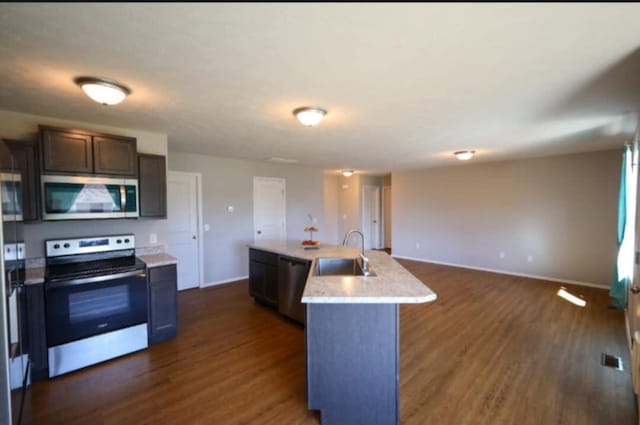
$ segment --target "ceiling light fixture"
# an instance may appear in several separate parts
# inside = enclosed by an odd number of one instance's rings
[[[123,101],[131,92],[129,88],[118,82],[106,78],[88,77],[78,77],[73,81],[79,86],[80,86],[87,96],[93,100],[104,105],[115,105]]]
[[[453,154],[460,160],[467,160],[471,159],[474,155],[475,154],[475,150],[465,150],[461,151],[457,151]]]
[[[327,111],[321,108],[317,107],[302,107],[294,109],[293,113],[303,125],[311,127],[317,125],[324,117],[327,113]]]
[[[343,170],[342,172],[343,176],[348,177],[352,176],[354,173],[354,171],[352,170]]]

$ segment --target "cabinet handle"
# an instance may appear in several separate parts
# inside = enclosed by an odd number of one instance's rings
[[[633,294],[637,294],[640,293],[640,287],[636,285],[635,285],[631,287],[630,290]]]

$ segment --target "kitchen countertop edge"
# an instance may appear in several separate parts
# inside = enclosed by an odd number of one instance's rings
[[[140,255],[136,257],[144,262],[147,266],[147,268],[151,268],[163,266],[168,265],[173,265],[177,264],[177,258],[169,254],[165,253],[156,254]]]
[[[364,253],[369,259],[371,267],[378,276],[312,276],[314,266],[312,262],[301,301],[308,304],[318,303],[353,304],[388,304],[425,303],[435,301],[437,296],[431,289],[407,270],[393,258],[384,251],[368,250]],[[304,249],[299,242],[288,241],[284,242],[262,243],[249,244],[249,248],[272,252],[276,254],[313,261],[319,257],[357,258],[360,253],[360,249],[335,245],[323,245],[318,249]]]

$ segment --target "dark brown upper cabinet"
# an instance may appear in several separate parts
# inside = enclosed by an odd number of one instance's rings
[[[103,134],[82,130],[76,130],[45,126],[40,126],[42,150],[42,172],[60,174],[78,174],[120,176],[135,177],[137,173],[137,167],[136,152],[137,148],[136,139],[131,137]]]
[[[93,174],[93,148],[91,135],[49,130],[42,130],[42,167],[44,172],[65,173],[74,173]]]
[[[34,142],[30,142],[15,140],[4,140],[9,149],[19,171],[21,176],[22,210],[23,221],[35,221],[39,219],[38,196],[37,167],[36,163],[37,159],[37,144]]]
[[[167,188],[166,179],[166,161],[165,156],[146,154],[138,154],[139,186],[139,216],[143,217],[166,218],[167,214],[166,201],[166,192]]]
[[[136,151],[136,138],[93,136],[93,142],[94,164],[94,173],[99,174],[105,174],[135,176],[137,174]]]

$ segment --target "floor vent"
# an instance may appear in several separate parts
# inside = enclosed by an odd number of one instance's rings
[[[623,369],[622,361],[621,357],[612,355],[606,353],[602,353],[601,362],[603,366],[609,367],[622,371]]]

